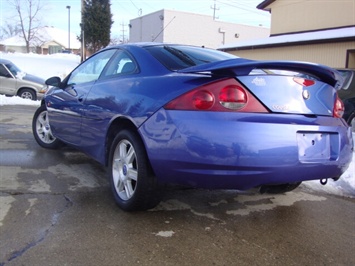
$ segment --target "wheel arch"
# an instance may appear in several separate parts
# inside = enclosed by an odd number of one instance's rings
[[[31,90],[34,94],[36,98],[37,96],[37,91],[36,89],[31,87],[25,86],[26,87],[21,87],[17,90],[16,95],[19,96],[22,91],[25,90]]]
[[[118,117],[112,121],[107,131],[105,143],[105,166],[109,166],[108,165],[110,150],[111,146],[116,135],[122,130],[123,130],[127,129],[135,132],[139,135],[136,125],[129,119],[125,117]]]

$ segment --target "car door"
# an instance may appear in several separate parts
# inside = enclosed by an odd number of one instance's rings
[[[16,94],[17,82],[16,78],[13,77],[13,76],[7,69],[4,65],[0,64],[0,92],[1,94],[12,95]]]
[[[49,113],[49,118],[53,134],[58,138],[68,143],[79,146],[82,140],[81,135],[81,128],[82,118],[85,113],[86,108],[85,104],[85,100],[92,87],[99,77],[102,71],[116,50],[114,48],[109,50],[105,50],[91,57],[76,68],[64,81],[63,88],[61,89],[57,88],[53,93],[46,98],[47,104],[47,109]]]
[[[130,92],[131,88],[138,84],[140,79],[136,76],[139,71],[138,65],[131,55],[126,51],[118,49],[116,53],[105,68],[100,77],[92,87],[85,101],[85,106],[86,110],[82,120],[82,140],[81,147],[84,151],[100,161],[104,152],[106,135],[108,127],[112,119],[116,116],[120,116],[127,113],[132,101],[136,101],[136,96]]]

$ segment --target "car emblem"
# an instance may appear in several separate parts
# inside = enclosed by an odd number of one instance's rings
[[[264,78],[257,77],[253,79],[252,83],[256,85],[257,86],[266,86],[266,82]]]
[[[303,98],[306,100],[308,100],[310,97],[309,91],[308,90],[304,90],[302,93]]]

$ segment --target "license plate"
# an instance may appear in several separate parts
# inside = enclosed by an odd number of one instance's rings
[[[331,159],[330,135],[326,133],[297,133],[298,148],[299,160],[302,161],[327,161]]]

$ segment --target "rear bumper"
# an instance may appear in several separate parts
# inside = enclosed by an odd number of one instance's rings
[[[174,183],[196,187],[213,188],[246,189],[266,184],[274,184],[291,183],[309,180],[331,178],[338,178],[347,168],[352,158],[353,143],[351,131],[343,120],[330,117],[320,117],[312,118],[296,115],[255,114],[169,111],[161,110],[154,115],[140,128],[140,132],[143,137],[152,166],[160,182]]]

